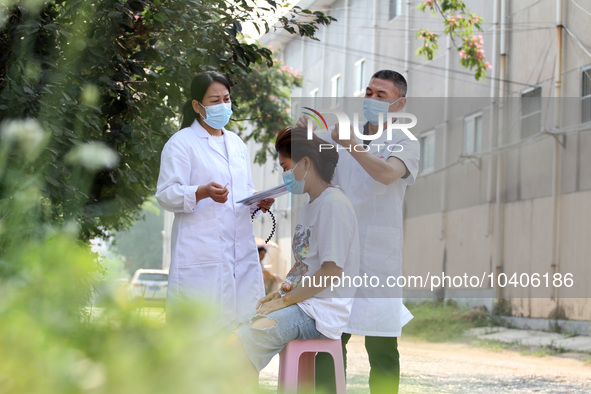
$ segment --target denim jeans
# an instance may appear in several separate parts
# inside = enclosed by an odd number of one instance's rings
[[[235,330],[251,362],[259,372],[268,364],[273,357],[281,351],[288,342],[297,339],[306,339],[327,338],[317,331],[315,321],[307,315],[296,305],[291,306],[272,312],[265,316],[255,314],[239,328]],[[262,329],[251,327],[251,323],[256,320],[265,317],[277,322],[274,326]]]

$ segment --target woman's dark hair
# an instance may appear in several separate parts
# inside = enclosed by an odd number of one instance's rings
[[[331,182],[339,158],[335,148],[321,149],[321,143],[325,148],[332,145],[313,134],[312,139],[308,139],[307,129],[302,127],[286,127],[279,132],[275,144],[275,148],[278,153],[296,162],[300,160],[304,157],[308,157],[312,162],[316,170],[322,179],[327,182]]]
[[[185,103],[182,108],[181,129],[187,127],[191,126],[195,119],[197,119],[198,114],[194,110],[192,106],[192,101],[196,100],[201,103],[208,88],[215,82],[219,82],[226,86],[229,92],[231,91],[230,84],[226,78],[221,74],[214,71],[207,71],[199,74],[194,77],[191,83],[189,99]]]

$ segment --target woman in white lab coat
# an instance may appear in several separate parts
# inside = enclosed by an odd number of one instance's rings
[[[209,303],[224,322],[230,322],[240,316],[254,311],[258,299],[264,296],[264,288],[250,214],[250,208],[236,202],[251,195],[255,192],[252,182],[249,156],[246,146],[236,134],[224,129],[232,114],[229,81],[219,73],[209,71],[199,74],[192,81],[189,99],[184,107],[181,130],[174,134],[163,148],[156,196],[162,208],[175,213],[172,231],[171,256],[167,302],[171,303],[181,298]],[[265,209],[269,209],[274,200],[264,200],[258,203]]]

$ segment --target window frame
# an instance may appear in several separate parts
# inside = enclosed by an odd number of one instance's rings
[[[538,133],[542,130],[542,95],[543,91],[541,85],[537,85],[531,88],[525,89],[521,91],[521,109],[520,107],[521,122],[520,135],[522,139],[527,138]],[[537,110],[524,115],[524,98],[534,98],[534,96],[527,97],[526,95],[535,91],[539,91],[539,107]],[[533,116],[539,117],[539,128],[537,131],[533,132],[525,129],[524,125],[524,121],[528,119],[535,117]],[[526,132],[527,130],[527,134],[523,134]]]
[[[341,100],[339,99],[341,98],[340,94],[342,94],[342,89],[341,85],[342,77],[340,73],[336,74],[331,77],[331,88],[332,106],[335,107],[339,104]]]
[[[581,123],[591,122],[591,65],[581,68]],[[589,91],[586,96],[584,91],[585,85],[585,76],[586,74],[588,79],[587,86]],[[586,103],[589,111],[587,114],[585,111],[585,105]]]
[[[402,0],[389,0],[389,5],[388,16],[389,20],[392,20],[398,17],[398,16],[402,15]]]
[[[312,99],[313,104],[312,106],[313,108],[317,108],[318,106],[318,101],[319,89],[318,87],[309,91],[309,94]]]
[[[435,129],[431,129],[431,130],[421,133],[419,137],[420,145],[420,170],[419,174],[428,174],[434,171],[435,167],[435,146],[436,142]],[[431,162],[429,167],[425,167],[425,161],[427,157],[425,153],[425,142],[429,138],[433,138],[432,148],[432,152],[428,152],[432,155],[430,162]]]
[[[463,143],[462,152],[464,156],[472,156],[480,154],[482,151],[482,135],[483,115],[483,111],[480,111],[464,117],[463,138]],[[467,138],[467,123],[472,121],[472,134],[473,143],[470,151],[467,150],[466,142]],[[479,132],[478,140],[477,138],[476,119],[478,119],[479,117],[481,126]]]
[[[366,59],[367,58],[363,57],[355,62],[355,83],[354,96],[359,97],[365,95],[365,90],[366,86],[365,85]]]

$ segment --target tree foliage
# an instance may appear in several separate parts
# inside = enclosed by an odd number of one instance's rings
[[[417,8],[423,12],[428,9],[432,11],[433,15],[439,14],[442,18],[445,26],[444,33],[450,36],[460,55],[460,64],[464,67],[474,70],[475,79],[478,80],[485,77],[486,71],[492,67],[485,59],[483,47],[483,36],[474,34],[474,28],[478,31],[482,30],[481,24],[485,21],[479,16],[470,12],[462,0],[426,0],[419,4]],[[417,37],[423,40],[423,45],[417,49],[416,53],[424,57],[429,60],[432,60],[436,50],[438,49],[438,41],[439,35],[430,30],[422,29],[417,33]],[[454,37],[461,39],[461,43],[456,43]]]
[[[250,137],[267,144],[276,131],[286,124],[286,89],[298,83],[297,77],[281,71],[270,50],[256,43],[248,43],[240,36],[244,22],[255,22],[257,29],[267,31],[271,28],[261,13],[275,10],[282,5],[270,0],[256,7],[245,1],[199,0],[60,0],[55,1],[4,1],[0,9],[0,72],[0,116],[2,120],[31,118],[38,119],[43,129],[50,132],[51,137],[42,159],[28,167],[29,174],[43,172],[47,186],[43,191],[46,220],[53,223],[75,222],[80,225],[83,239],[101,235],[108,229],[121,230],[137,219],[144,199],[153,193],[157,178],[161,147],[178,128],[177,114],[186,97],[183,90],[198,71],[217,70],[228,76],[235,89],[236,119],[253,118],[256,128]],[[118,165],[104,167],[98,174],[78,167],[76,160],[65,160],[73,149],[88,141],[99,141],[116,152]],[[312,38],[319,26],[330,24],[334,19],[319,12],[312,12],[295,7],[290,15],[279,22],[287,31]],[[0,190],[0,199],[11,197]],[[73,176],[75,171],[87,176]],[[265,161],[261,153],[256,160]]]

